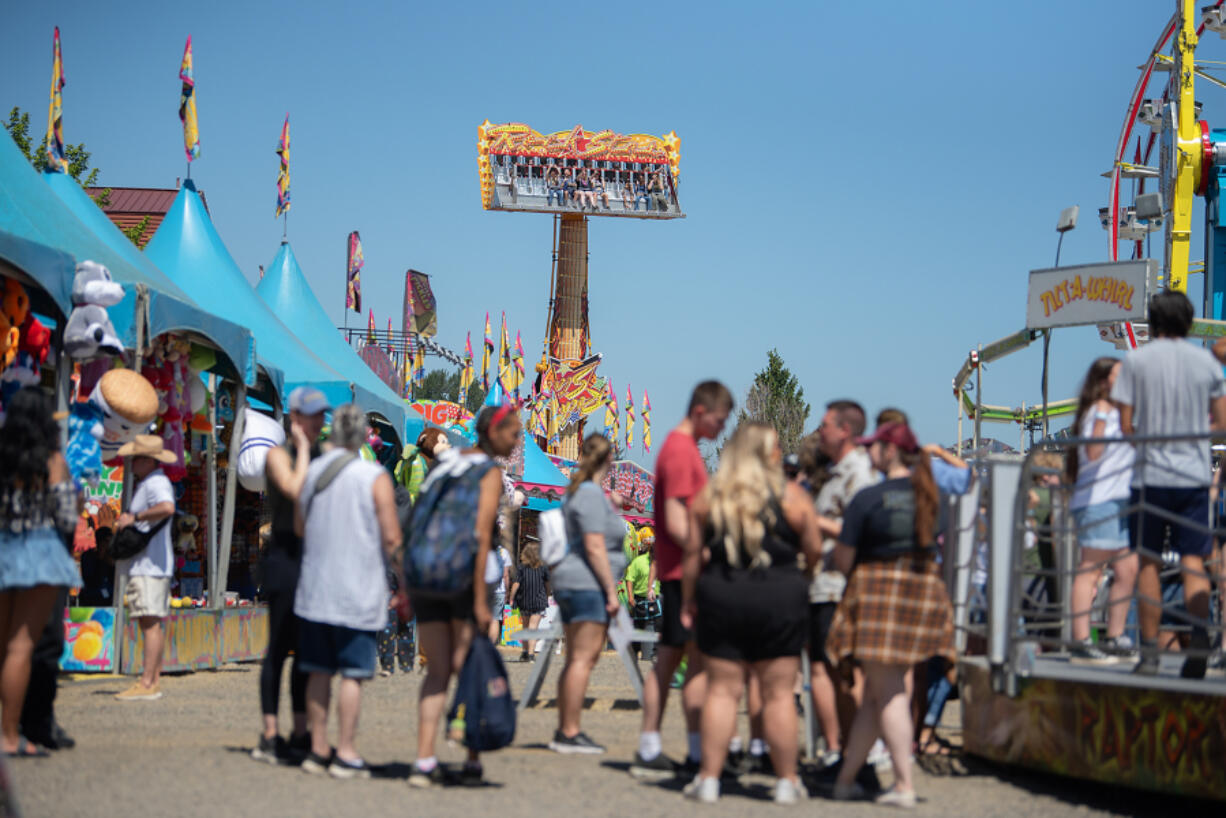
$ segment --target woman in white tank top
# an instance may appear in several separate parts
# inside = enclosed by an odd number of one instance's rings
[[[1073,433],[1081,438],[1120,438],[1119,442],[1080,445],[1068,454],[1067,473],[1075,488],[1070,504],[1080,550],[1080,563],[1072,587],[1072,630],[1075,643],[1071,657],[1075,663],[1106,664],[1122,660],[1118,639],[1122,636],[1138,570],[1136,554],[1129,551],[1126,511],[1128,505],[1134,454],[1133,446],[1123,439],[1119,410],[1108,398],[1120,368],[1120,360],[1110,357],[1096,359],[1089,369],[1082,388]],[[1107,637],[1103,647],[1090,642],[1090,609],[1103,567],[1110,564],[1114,577],[1110,590]]]

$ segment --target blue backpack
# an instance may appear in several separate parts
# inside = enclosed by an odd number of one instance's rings
[[[505,668],[497,650],[485,635],[477,633],[474,637],[459,676],[452,705],[448,714],[448,737],[477,752],[497,750],[510,745],[514,739],[516,728],[516,713]]]
[[[407,545],[404,566],[406,588],[445,593],[459,591],[472,584],[478,546],[475,530],[481,480],[496,464],[486,456],[461,455],[436,465],[423,485],[404,532]]]

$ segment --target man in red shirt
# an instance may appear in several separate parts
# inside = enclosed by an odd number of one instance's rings
[[[652,564],[649,589],[660,579],[662,616],[659,645],[653,672],[644,685],[644,707],[639,747],[629,772],[638,779],[655,779],[675,776],[677,767],[661,753],[660,725],[672,678],[683,657],[687,657],[687,669],[682,694],[688,736],[687,766],[697,767],[701,751],[699,724],[707,686],[702,661],[693,632],[681,626],[681,556],[690,536],[688,505],[707,483],[707,468],[698,448],[698,441],[718,437],[735,403],[727,387],[716,381],[704,381],[694,389],[686,417],[666,438],[656,462],[654,504],[656,524],[655,558]]]

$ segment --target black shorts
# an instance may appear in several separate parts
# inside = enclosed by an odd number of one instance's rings
[[[1208,556],[1212,551],[1213,535],[1205,529],[1211,524],[1208,487],[1188,488],[1151,487],[1131,490],[1130,506],[1139,509],[1130,514],[1129,525],[1130,545],[1135,552],[1141,546],[1148,551],[1147,558],[1156,559],[1154,555],[1163,551],[1164,543],[1169,542],[1169,548],[1182,556]],[[1164,537],[1169,528],[1169,541]],[[1141,507],[1143,503],[1150,508]]]
[[[786,577],[754,576],[735,571],[730,579],[715,575],[704,575],[698,581],[696,639],[699,650],[705,655],[733,662],[755,662],[787,657],[799,657],[806,643],[808,632],[808,586],[799,573]]]
[[[826,642],[838,603],[834,602],[809,604],[809,621],[808,644],[809,658],[811,662],[820,661],[829,666],[832,664],[825,650]]]
[[[418,624],[458,621],[474,621],[473,609],[474,599],[472,587],[470,586],[460,591],[446,594],[415,589],[410,590],[409,595],[414,615]]]
[[[684,647],[688,642],[694,641],[695,635],[693,631],[683,627],[680,621],[680,614],[682,606],[682,593],[680,580],[661,581],[660,603],[662,611],[659,644],[664,646],[678,648]]]

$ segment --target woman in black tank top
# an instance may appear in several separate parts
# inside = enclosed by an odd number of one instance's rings
[[[277,764],[304,757],[311,743],[306,724],[306,674],[293,665],[290,676],[293,723],[291,738],[287,741],[279,734],[278,719],[280,689],[283,665],[298,641],[298,620],[293,611],[303,541],[293,531],[294,508],[310,462],[321,453],[318,441],[323,424],[326,404],[321,393],[308,387],[299,387],[290,394],[291,435],[288,444],[269,451],[265,467],[267,496],[271,518],[271,536],[262,561],[262,596],[269,608],[269,637],[259,681],[263,731],[252,755],[255,759]],[[297,408],[319,410],[309,415]]]
[[[764,732],[776,773],[775,801],[792,804],[806,795],[797,775],[797,718],[792,692],[801,652],[807,640],[808,612],[807,574],[819,563],[820,543],[815,513],[809,496],[799,486],[784,479],[777,435],[772,427],[753,422],[741,424],[722,454],[719,470],[690,507],[690,539],[683,558],[683,624],[695,627],[698,646],[704,655],[709,687],[702,717],[702,760],[699,774],[685,790],[687,796],[706,801],[718,796],[719,780],[733,732],[747,668],[759,680],[764,698]],[[806,571],[799,568],[802,553]]]

